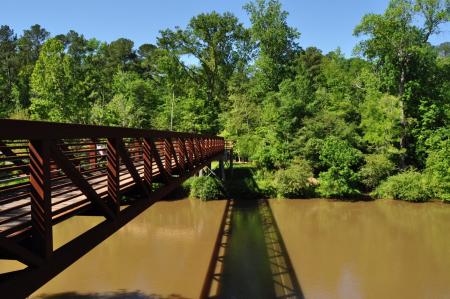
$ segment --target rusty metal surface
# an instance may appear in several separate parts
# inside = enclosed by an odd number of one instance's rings
[[[186,138],[201,138],[223,139],[210,134],[202,134],[202,135],[191,133],[156,130],[101,126],[59,123],[36,121],[13,120],[7,119],[0,119],[1,139],[26,139],[30,138],[41,139],[45,139],[50,137],[54,139],[71,138],[84,138],[89,135],[92,138],[118,138],[129,137],[140,138],[151,136],[155,138],[175,138],[179,137]]]

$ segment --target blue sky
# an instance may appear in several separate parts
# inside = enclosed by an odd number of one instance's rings
[[[242,7],[248,1],[236,0],[130,0],[126,1],[106,0],[41,0],[37,1],[29,0],[2,0],[0,7],[0,25],[6,24],[10,26],[18,33],[36,23],[40,24],[54,35],[66,32],[71,29],[83,34],[88,38],[94,37],[103,41],[111,41],[123,36],[134,41],[136,46],[145,43],[155,43],[159,30],[176,26],[185,27],[191,17],[202,12],[216,11],[221,12],[229,11],[233,13],[248,27],[249,19]],[[297,28],[301,32],[300,43],[301,47],[314,46],[322,49],[325,53],[340,47],[346,55],[350,56],[357,41],[352,35],[353,28],[360,22],[362,16],[367,13],[383,13],[389,0],[282,0],[283,7],[290,13],[288,19],[289,25]],[[430,41],[435,44],[446,41],[450,41],[450,25],[446,25],[440,36],[434,37]]]

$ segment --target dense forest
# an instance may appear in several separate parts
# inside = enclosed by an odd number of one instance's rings
[[[384,14],[366,14],[353,32],[361,41],[354,49],[354,57],[346,58],[339,49],[326,54],[314,47],[301,48],[301,33],[286,22],[288,14],[277,0],[254,0],[243,7],[252,22],[248,29],[233,14],[212,12],[194,16],[186,27],[161,30],[156,43],[137,46],[129,39],[121,38],[109,43],[87,38],[75,31],[53,36],[38,24],[18,34],[7,25],[0,26],[0,117],[22,119],[215,133],[235,142],[235,151],[241,158],[253,161],[258,167],[256,177],[261,189],[270,196],[293,197],[317,195],[328,197],[351,197],[372,192],[373,196],[419,201],[434,199],[450,200],[450,42],[432,46],[429,41],[450,19],[450,0],[391,0]]]

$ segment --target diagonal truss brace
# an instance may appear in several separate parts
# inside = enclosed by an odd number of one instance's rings
[[[67,176],[83,193],[90,201],[102,211],[104,215],[107,219],[112,220],[116,218],[115,214],[112,211],[106,204],[98,195],[88,182],[85,179],[81,174],[62,152],[61,150],[57,148],[55,143],[50,144],[50,154],[53,159],[63,171]]]

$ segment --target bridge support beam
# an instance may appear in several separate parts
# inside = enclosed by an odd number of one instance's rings
[[[51,204],[51,191],[50,162],[49,141],[45,140],[30,140],[29,144],[30,160],[30,186],[31,208],[31,223],[32,227],[31,240],[33,251],[43,258],[48,259],[53,251],[52,221]]]
[[[163,164],[166,171],[169,175],[169,176],[172,175],[172,166],[171,168],[172,162],[172,153],[170,149],[170,145],[171,141],[168,137],[167,139],[164,139],[163,148],[163,154],[164,160]]]
[[[223,181],[224,180],[226,179],[225,175],[224,160],[225,157],[223,155],[219,160],[219,171],[220,177]]]
[[[148,138],[144,138],[143,143],[143,150],[144,170],[144,180],[147,187],[150,191],[151,192],[153,188],[152,187],[152,154],[151,149],[152,143],[150,139]]]
[[[207,172],[205,168],[207,168],[211,169],[211,163],[210,161],[206,163],[204,167],[199,170],[198,175],[198,176],[202,177],[200,176],[204,176],[208,174],[208,170]]]
[[[114,215],[118,215],[120,208],[120,157],[118,151],[118,144],[119,140],[116,138],[108,138],[107,143],[107,187],[108,195],[110,200],[109,205],[114,214]]]

